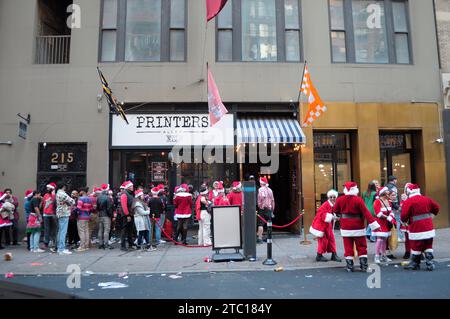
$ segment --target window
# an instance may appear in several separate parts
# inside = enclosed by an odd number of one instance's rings
[[[124,61],[128,62],[181,61],[186,61],[186,0],[103,0],[101,31],[101,47],[99,59],[103,62],[113,62]]]
[[[330,33],[332,62],[341,63],[410,64],[410,44],[407,0],[329,0],[330,26]]]
[[[301,58],[301,35],[300,4],[299,0],[229,0],[217,18],[216,59],[223,62],[236,61],[259,62],[263,61],[272,62],[299,62]]]

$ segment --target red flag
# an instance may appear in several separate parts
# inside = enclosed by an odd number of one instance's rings
[[[222,102],[218,89],[214,80],[211,72],[208,67],[208,102],[210,122],[210,126],[215,125],[228,111]]]
[[[207,21],[208,21],[214,18],[220,12],[227,2],[227,0],[206,0],[207,14]]]

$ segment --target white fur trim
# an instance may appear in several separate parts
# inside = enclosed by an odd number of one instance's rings
[[[175,217],[178,218],[190,218],[191,216],[191,214],[175,214]]]
[[[388,221],[391,222],[393,221],[391,220],[395,219],[393,217],[389,215],[387,218]]]
[[[133,183],[130,182],[126,184],[123,186],[123,189],[127,189],[132,186],[133,186]]]
[[[0,198],[0,200],[3,200],[7,195],[5,192]]]
[[[358,187],[353,187],[349,190],[348,191],[345,187],[344,190],[344,194],[347,195],[351,195],[355,196],[359,194],[359,190]]]
[[[366,231],[365,229],[349,230],[345,230],[341,229],[341,236],[344,237],[361,237],[366,236]]]
[[[412,240],[421,240],[433,238],[435,237],[435,231],[434,229],[430,231],[420,232],[414,232],[414,233],[410,231],[409,234],[409,239]]]
[[[419,191],[418,193],[416,192],[412,192],[409,194],[409,198],[416,196],[420,196],[421,195]]]
[[[330,223],[333,219],[333,214],[327,213],[325,218],[325,222],[328,223]]]
[[[333,206],[334,208],[334,205],[329,199],[328,202],[332,208]]]
[[[334,190],[331,190],[327,192],[327,197],[329,198],[331,196],[335,196],[337,199],[338,195],[338,192]]]
[[[181,192],[176,194],[178,198],[179,197],[187,197],[192,196],[192,194],[184,192]]]
[[[423,254],[419,251],[411,250],[411,254],[414,255],[420,255]]]
[[[344,258],[347,260],[352,260],[355,258],[352,256],[348,256]]]
[[[54,190],[55,188],[55,187],[49,184],[45,186],[48,188],[50,188]]]
[[[315,229],[311,226],[309,230],[310,233],[315,236],[321,238],[324,236],[324,232],[320,231]]]
[[[377,214],[377,217],[380,218],[384,215],[381,211],[380,213]]]
[[[369,227],[372,229],[370,230],[374,230],[380,227],[379,223],[376,221],[372,222],[374,223],[369,224]]]
[[[390,230],[389,232],[380,232],[374,231],[371,233],[375,236],[380,237],[389,237],[391,234]]]
[[[392,209],[393,208],[389,207],[387,209],[383,207],[384,208],[382,208],[379,210],[385,212],[388,211],[392,211]]]
[[[367,258],[369,256],[365,255],[361,255],[361,256],[358,257],[360,258]]]
[[[426,249],[425,252],[433,253],[434,251],[432,248],[430,249]]]

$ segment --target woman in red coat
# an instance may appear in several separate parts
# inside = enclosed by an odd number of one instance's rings
[[[188,223],[190,218],[192,214],[192,206],[193,202],[192,195],[187,192],[189,185],[183,184],[178,188],[175,199],[173,200],[175,208],[175,216],[177,220],[177,234],[175,239],[178,240],[178,236],[181,232],[183,244],[187,244],[187,239]]]
[[[319,208],[311,226],[309,232],[318,238],[318,248],[317,252],[316,261],[321,262],[327,262],[328,260],[322,255],[326,253],[331,253],[331,260],[338,262],[341,262],[341,259],[337,256],[336,249],[336,244],[334,235],[333,230],[333,222],[337,217],[332,213],[332,209],[336,201],[338,194],[336,190],[330,190],[327,194],[328,200]]]
[[[378,264],[382,262],[387,262],[392,261],[386,257],[386,253],[387,239],[391,234],[390,227],[390,223],[395,224],[395,216],[392,210],[391,202],[389,200],[390,191],[387,187],[383,187],[379,192],[378,197],[374,203],[374,211],[377,221],[380,226],[380,228],[372,232],[375,237],[377,238],[376,243],[376,252],[375,256],[374,261]]]

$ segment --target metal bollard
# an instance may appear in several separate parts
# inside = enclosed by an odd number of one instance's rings
[[[265,265],[276,265],[277,263],[276,261],[272,259],[272,216],[269,216],[269,219],[267,225],[267,231],[268,235],[267,240],[267,257],[265,261],[262,263]]]

